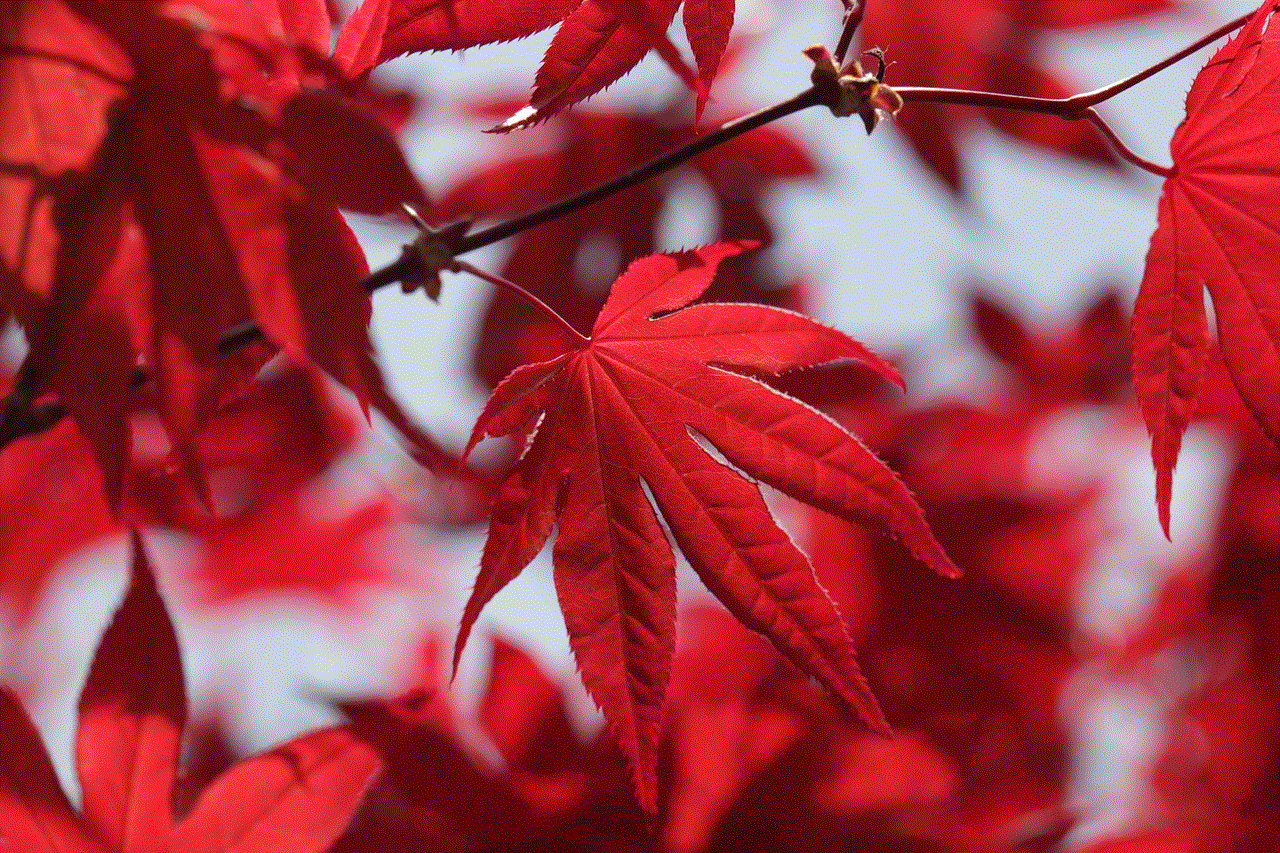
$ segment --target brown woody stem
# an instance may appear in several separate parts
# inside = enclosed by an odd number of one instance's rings
[[[728,122],[717,129],[601,184],[538,209],[463,237],[453,249],[455,256],[486,246],[553,220],[615,194],[678,166],[724,142],[785,116],[824,102],[822,92],[816,87],[811,87],[790,99]],[[362,281],[362,288],[368,292],[418,276],[422,271],[422,263],[414,246],[408,246],[393,263],[369,273]],[[262,335],[256,324],[248,323],[229,331],[220,341],[219,351],[228,352],[260,339]],[[581,334],[551,309],[531,294],[503,279],[493,282],[532,300],[533,304],[579,338]]]
[[[587,206],[672,169],[729,140],[788,115],[821,103],[820,91],[814,86],[787,100],[731,121],[714,130],[601,184],[531,212],[463,237],[454,252],[460,254],[494,243]]]
[[[864,17],[866,4],[865,0],[845,0],[846,11],[841,33],[833,54],[836,65],[840,66],[844,65],[846,55],[852,43],[853,38]]]

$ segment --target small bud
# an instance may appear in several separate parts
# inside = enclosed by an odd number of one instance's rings
[[[432,301],[438,301],[442,287],[440,272],[455,269],[455,245],[465,234],[471,223],[470,219],[458,220],[435,230],[428,225],[417,210],[407,203],[402,205],[406,214],[421,231],[412,246],[423,268],[418,274],[401,280],[402,291],[408,293],[420,288]]]
[[[857,60],[852,61],[842,69],[837,68],[835,61],[826,47],[815,45],[803,51],[814,63],[811,79],[815,87],[836,90],[829,92],[827,105],[835,116],[842,117],[857,114],[862,118],[868,134],[875,128],[881,112],[893,115],[904,105],[901,97],[890,87],[880,81],[879,74],[871,74],[865,71]],[[884,64],[880,57],[882,73]]]
[[[817,87],[837,80],[839,76],[839,69],[831,53],[825,46],[818,44],[805,49],[804,53],[814,64],[814,68],[811,74],[811,82]]]

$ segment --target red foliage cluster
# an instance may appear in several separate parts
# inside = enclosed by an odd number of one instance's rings
[[[1266,1],[1198,76],[1187,101],[1130,330],[1119,297],[1108,292],[1064,331],[1035,330],[980,291],[969,298],[975,339],[1001,370],[981,398],[906,405],[897,369],[858,342],[803,315],[813,284],[780,280],[753,248],[772,239],[768,190],[820,171],[795,138],[767,126],[714,146],[675,171],[517,230],[500,279],[464,264],[465,229],[426,230],[393,268],[373,275],[340,210],[388,216],[407,203],[432,222],[517,216],[576,195],[660,153],[691,143],[731,40],[733,0],[366,0],[339,26],[325,0],[23,0],[0,7],[0,302],[26,340],[21,362],[7,367],[0,433],[0,605],[8,637],[22,638],[66,559],[84,545],[132,530],[132,580],[91,664],[79,704],[74,758],[83,800],[74,808],[16,689],[0,688],[0,850],[99,853],[147,851],[617,850],[1168,851],[1272,851],[1280,841],[1280,217],[1275,142],[1280,114],[1280,2]],[[491,502],[486,545],[453,651],[454,670],[483,607],[553,540],[554,580],[577,668],[606,725],[589,739],[571,722],[560,686],[522,649],[498,639],[478,710],[460,709],[438,677],[434,640],[406,692],[334,703],[346,721],[237,762],[225,738],[195,736],[180,762],[188,699],[177,638],[138,528],[182,532],[202,549],[182,575],[197,606],[290,591],[348,608],[356,591],[398,575],[370,542],[412,515],[402,494],[334,500],[326,480],[367,432],[329,379],[383,413],[435,475],[448,476],[484,437],[513,437],[503,472],[458,475]],[[961,192],[957,128],[978,109],[1014,139],[1121,168],[1113,149],[1051,101],[1070,90],[1036,53],[1042,33],[1155,14],[1166,0],[922,3],[846,2],[846,35],[887,51],[890,81],[1009,93],[1009,102],[906,103],[899,126],[933,172]],[[1107,542],[1098,522],[1102,472],[1043,461],[1042,435],[1071,412],[1093,411],[1124,432],[1137,422],[1129,371],[1156,465],[1158,514],[1167,534],[1172,473],[1184,433],[1194,421],[1223,435],[1235,456],[1206,549],[1170,570],[1147,621],[1119,643],[1083,632],[1074,599]],[[508,132],[545,122],[541,152],[469,165],[434,204],[412,176],[396,137],[412,99],[369,82],[375,65],[409,52],[464,49],[557,27],[526,102],[467,105]],[[410,421],[386,387],[369,339],[370,287],[468,269],[504,285],[487,312],[470,364],[493,390],[459,462]],[[1095,841],[1071,786],[1080,728],[1062,702],[1067,685],[1083,667],[1171,698],[1159,758],[1139,782],[1149,799],[1122,835]],[[695,94],[649,114],[563,111],[620,79],[652,50]],[[659,221],[679,180],[706,187],[717,231],[703,248],[660,254]],[[673,542],[716,600],[677,609]],[[881,85],[852,62],[821,86]],[[693,68],[666,34],[680,9]],[[417,516],[461,518],[431,491]],[[1219,326],[1213,343],[1202,296],[1207,286]]]

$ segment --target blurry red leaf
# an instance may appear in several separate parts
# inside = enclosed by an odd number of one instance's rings
[[[383,495],[351,507],[331,498],[332,506],[305,499],[301,492],[267,504],[238,523],[217,525],[204,544],[204,556],[191,567],[190,575],[204,604],[217,605],[274,593],[309,595],[345,610],[355,606],[357,594],[365,587],[397,579],[392,563],[374,547],[373,534],[387,529],[398,517],[395,502]]]
[[[971,316],[976,334],[989,352],[1016,372],[1021,383],[1032,396],[1049,401],[1106,400],[1129,381],[1126,358],[1128,332],[1118,293],[1109,289],[1087,310],[1074,327],[1050,334],[1029,328],[988,296],[976,291],[971,297]]]
[[[0,527],[0,601],[20,627],[35,610],[56,565],[85,544],[118,528],[103,498],[100,471],[87,444],[72,422],[66,421],[45,432],[15,441],[0,453],[0,515],[5,521]]]
[[[190,853],[323,853],[347,824],[382,764],[376,750],[342,727],[315,731],[230,768],[206,789],[190,813],[171,831],[178,747],[186,704],[178,649],[169,617],[157,591],[140,539],[135,532],[133,577],[128,591],[93,660],[81,703],[75,756],[86,807],[83,821],[70,810],[39,738],[19,704],[6,689],[0,691],[0,841],[31,841],[16,849],[65,853],[161,851]],[[107,847],[89,843],[90,833]]]
[[[859,36],[865,48],[883,48],[891,82],[1003,92],[1048,98],[1061,97],[1079,91],[1042,66],[1039,41],[1052,30],[1112,23],[1168,8],[1168,0],[1126,0],[1011,2],[1007,0],[965,0],[943,3],[924,0],[868,3]],[[894,122],[929,168],[956,193],[964,191],[964,171],[957,148],[962,131],[969,118],[983,113],[975,109],[948,105],[910,104]],[[1101,164],[1116,165],[1118,160],[1090,127],[1049,116],[990,111],[984,115],[1000,129],[1023,141]]]
[[[558,515],[561,523],[554,554],[557,591],[583,678],[631,763],[641,806],[654,811],[657,735],[673,646],[674,559],[641,482],[649,488],[683,553],[713,593],[745,624],[769,637],[797,666],[819,678],[879,731],[886,726],[857,666],[844,624],[801,553],[775,524],[756,486],[730,467],[835,514],[871,523],[907,545],[921,560],[945,575],[958,573],[931,535],[911,495],[889,469],[834,423],[732,368],[772,373],[844,359],[863,360],[895,380],[894,371],[854,340],[800,315],[756,305],[708,304],[685,307],[707,288],[720,261],[743,250],[742,244],[718,244],[698,250],[637,260],[616,282],[589,341],[551,362],[520,367],[497,388],[473,431],[472,444],[487,435],[505,435],[538,422],[533,442],[498,496],[477,584],[463,616],[454,661],[483,605],[540,551]],[[699,445],[700,436],[728,458],[727,466]]]
[[[429,203],[393,135],[380,120],[371,114],[322,90],[306,89],[286,103],[280,116],[280,127],[283,138],[297,156],[298,179],[342,208],[373,215],[380,215],[399,210],[402,202],[412,203],[419,210],[426,210]]]
[[[177,853],[204,851],[211,853],[320,853],[326,851],[346,826],[382,765],[377,751],[345,727],[319,730],[299,737],[268,752],[239,762],[207,787],[191,811],[171,836],[165,850]]]
[[[387,766],[369,807],[372,821],[399,824],[399,832],[427,839],[466,836],[510,838],[521,833],[523,818],[517,795],[462,742],[453,727],[449,709],[420,689],[389,700],[366,700],[340,703],[338,707],[350,720],[352,729],[377,747]],[[377,794],[394,795],[396,809],[385,809]]]
[[[412,432],[425,457],[442,456],[431,440],[412,427],[389,395],[369,351],[367,295],[361,291],[364,256],[333,208],[334,203],[382,214],[404,201],[427,203],[388,130],[352,101],[302,87],[299,68],[308,68],[307,84],[350,88],[337,70],[312,53],[328,25],[324,6],[289,0],[275,11],[304,39],[318,42],[299,53],[242,4],[215,2],[198,11],[186,3],[122,4],[78,0],[74,11],[116,43],[103,49],[65,24],[68,45],[84,46],[86,57],[70,56],[69,66],[109,63],[89,87],[67,74],[48,78],[54,92],[76,89],[97,93],[115,76],[124,84],[106,88],[114,102],[104,128],[83,105],[85,97],[68,95],[98,146],[92,159],[48,178],[57,243],[13,220],[18,232],[41,238],[19,246],[5,283],[32,343],[24,370],[37,380],[36,392],[55,391],[90,440],[103,468],[109,500],[117,506],[130,442],[124,418],[138,361],[155,377],[160,411],[182,466],[202,489],[194,436],[216,408],[209,389],[225,358],[218,345],[225,331],[255,319],[268,340],[298,359],[312,359]],[[22,168],[35,168],[50,156],[18,147]],[[51,64],[37,57],[5,58],[17,71]],[[19,37],[39,40],[21,19],[11,25]],[[355,162],[345,154],[358,149],[370,155]],[[73,356],[94,351],[91,362]]]
[[[1280,174],[1275,170],[1277,119],[1280,115],[1280,28],[1267,26],[1280,3],[1265,2],[1242,31],[1219,50],[1195,81],[1187,99],[1187,116],[1170,143],[1176,172],[1165,183],[1144,277],[1134,308],[1133,361],[1134,386],[1151,436],[1159,518],[1167,536],[1172,476],[1184,431],[1198,398],[1204,375],[1209,335],[1202,293],[1206,284],[1213,299],[1224,360],[1239,393],[1260,426],[1276,442],[1280,442],[1280,290],[1280,229]]]
[[[0,204],[0,288],[0,296],[25,327],[35,322],[51,291],[57,231],[50,214],[50,195],[60,176],[88,165],[104,134],[108,104],[119,94],[119,85],[109,81],[128,77],[128,62],[106,36],[78,18],[57,0],[33,0],[29,2],[0,4],[0,41],[14,49],[0,56]],[[33,61],[21,55],[23,47],[53,56],[67,56],[72,62]]]
[[[1202,832],[1184,828],[1150,831],[1124,836],[1109,837],[1078,849],[1078,853],[1207,853],[1214,848]]]
[[[732,703],[706,705],[696,704],[684,709],[673,722],[671,738],[675,761],[674,774],[676,781],[669,794],[662,834],[664,846],[678,853],[705,849],[717,825],[742,790],[761,770],[774,762],[800,735],[801,722],[796,715],[780,708],[748,707]]]
[[[310,48],[321,56],[329,54],[331,33],[329,11],[325,0],[276,0],[283,29],[300,43]]]
[[[495,638],[489,677],[479,711],[479,721],[503,757],[509,773],[549,773],[564,770],[582,749],[577,734],[566,715],[561,687],[552,682],[527,652],[500,638]]]
[[[83,794],[83,810],[86,823],[111,846],[130,851],[155,850],[173,825],[172,800],[177,767],[179,744],[186,717],[186,696],[176,635],[156,586],[138,535],[133,536],[134,563],[129,589],[98,647],[81,696],[76,743],[76,763]]]
[[[392,0],[364,0],[343,25],[337,37],[332,57],[336,64],[347,74],[353,78],[359,78],[377,64],[382,48]]]

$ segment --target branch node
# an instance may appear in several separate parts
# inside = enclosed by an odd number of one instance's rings
[[[841,68],[825,46],[815,45],[805,49],[804,54],[815,63],[810,79],[821,96],[821,101],[837,118],[858,114],[862,119],[869,135],[875,127],[882,113],[894,115],[903,107],[903,100],[896,91],[880,80],[885,66],[883,55],[878,52],[873,54],[880,62],[876,74],[866,72],[856,58]]]
[[[440,276],[441,271],[456,271],[458,267],[456,256],[459,244],[472,223],[472,218],[460,219],[437,228],[432,228],[417,209],[405,201],[402,205],[403,210],[420,232],[414,242],[405,249],[414,251],[422,269],[400,280],[403,292],[408,293],[420,288],[433,301],[438,301],[442,286]]]

